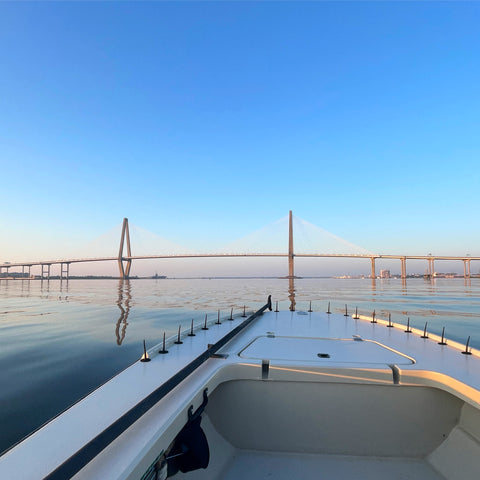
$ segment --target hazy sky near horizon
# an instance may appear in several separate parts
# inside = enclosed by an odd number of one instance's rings
[[[122,222],[122,218],[173,242],[195,250],[219,248],[285,216],[289,212],[370,251],[382,253],[480,255],[478,212],[480,208],[480,2],[189,2],[0,2],[0,163],[1,167],[0,262],[62,256],[81,248]]]

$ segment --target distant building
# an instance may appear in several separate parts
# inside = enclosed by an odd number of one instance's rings
[[[391,278],[390,270],[381,270],[380,273],[380,278]]]

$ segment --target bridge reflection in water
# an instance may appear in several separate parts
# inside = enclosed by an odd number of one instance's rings
[[[125,337],[128,324],[127,320],[130,312],[132,298],[131,291],[131,285],[129,279],[122,279],[119,281],[118,292],[118,296],[117,305],[121,312],[116,324],[115,332],[117,345],[121,345]]]

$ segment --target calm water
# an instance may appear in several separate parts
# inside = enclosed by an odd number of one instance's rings
[[[217,308],[228,316],[232,307],[239,312],[245,304],[249,309],[255,309],[265,304],[269,293],[282,309],[288,309],[293,295],[286,279],[167,279],[163,280],[71,280],[67,282],[49,281],[0,280],[0,423],[2,427],[0,437],[0,451],[4,450],[140,357],[144,338],[148,348],[159,342],[165,330],[168,336],[175,333],[180,323],[184,329],[194,319],[195,324],[201,324],[206,313],[216,316]],[[325,311],[329,300],[333,311],[344,311],[346,302],[352,310],[358,305],[359,313],[370,314],[375,309],[378,316],[386,318],[390,312],[394,322],[405,322],[408,314],[412,327],[423,328],[427,320],[429,332],[441,334],[442,327],[446,325],[446,337],[464,343],[468,335],[472,336],[471,345],[480,349],[480,279],[458,279],[438,279],[433,283],[420,279],[412,279],[402,284],[401,280],[319,279],[299,279],[294,282],[296,310],[307,310],[311,300],[313,309]]]

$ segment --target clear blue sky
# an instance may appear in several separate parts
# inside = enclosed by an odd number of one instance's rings
[[[221,246],[284,216],[292,209],[296,215],[373,252],[414,254],[441,253],[480,255],[480,165],[480,2],[105,2],[0,2],[0,160],[1,170],[0,261],[61,255],[94,239],[129,216],[131,222],[172,241],[193,248]]]

